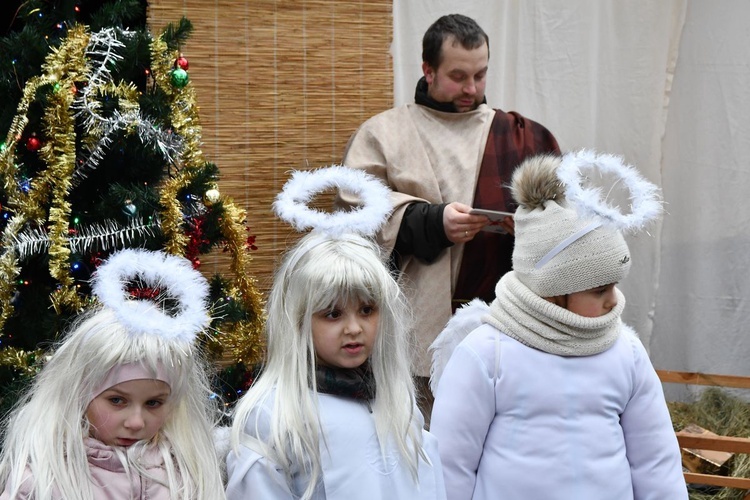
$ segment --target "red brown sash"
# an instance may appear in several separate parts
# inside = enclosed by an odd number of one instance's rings
[[[473,207],[501,211],[515,211],[516,206],[512,198],[509,185],[513,171],[527,156],[546,153],[560,154],[559,147],[554,137],[545,127],[514,112],[506,113],[497,109],[491,126],[480,169],[474,198]],[[494,289],[497,281],[512,268],[513,237],[509,235],[480,231],[465,247],[453,301],[454,310],[462,303],[477,297],[489,302],[495,298]]]

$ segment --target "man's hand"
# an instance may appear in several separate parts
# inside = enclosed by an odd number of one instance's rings
[[[515,230],[513,217],[509,216],[508,216],[503,219],[504,220],[499,221],[499,225],[510,235],[514,235],[514,230]]]
[[[472,207],[458,202],[453,202],[445,206],[443,213],[443,225],[446,236],[452,243],[464,243],[470,241],[485,225],[489,223],[489,219],[482,215],[473,215],[469,213]]]

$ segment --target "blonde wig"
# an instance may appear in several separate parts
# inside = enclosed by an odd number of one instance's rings
[[[156,378],[166,376],[171,385],[169,416],[160,430],[152,440],[121,449],[115,448],[126,469],[141,474],[146,473],[138,464],[138,457],[146,447],[156,447],[163,456],[171,499],[224,499],[221,470],[212,437],[212,431],[218,411],[212,399],[205,364],[200,352],[191,342],[154,335],[134,335],[111,308],[98,307],[79,318],[56,348],[25,395],[20,399],[5,422],[0,463],[0,481],[13,498],[24,480],[31,481],[32,497],[37,500],[66,499],[94,500],[84,440],[90,434],[86,413],[89,403],[113,367],[126,364],[139,363]]]
[[[276,274],[267,304],[267,354],[266,363],[257,381],[239,401],[235,410],[232,431],[232,446],[237,453],[246,425],[254,437],[265,435],[261,429],[268,425],[269,439],[261,444],[264,450],[286,473],[288,482],[292,483],[292,469],[296,467],[305,471],[311,479],[301,498],[310,498],[320,477],[319,440],[320,428],[316,388],[316,356],[312,338],[311,319],[314,313],[354,299],[371,303],[379,309],[378,331],[370,362],[376,383],[376,393],[372,409],[382,454],[388,442],[394,442],[416,481],[418,460],[428,460],[421,447],[421,420],[416,409],[414,388],[410,370],[410,317],[405,297],[384,262],[380,248],[369,239],[352,234],[334,237],[314,231],[301,239],[286,255]],[[272,403],[270,423],[264,422],[263,407]]]

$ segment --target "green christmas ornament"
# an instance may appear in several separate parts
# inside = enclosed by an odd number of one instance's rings
[[[171,71],[170,78],[172,85],[178,88],[183,88],[188,83],[189,79],[188,72],[180,68],[176,68]]]

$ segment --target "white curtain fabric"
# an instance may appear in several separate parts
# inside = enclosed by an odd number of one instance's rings
[[[395,104],[412,103],[415,83],[421,75],[421,37],[429,25],[442,14],[461,13],[475,18],[490,36],[490,65],[487,89],[488,104],[507,111],[515,110],[547,126],[557,136],[563,150],[586,148],[620,155],[663,189],[668,214],[646,233],[628,237],[634,260],[630,276],[620,285],[628,300],[624,320],[638,331],[657,368],[750,376],[750,337],[745,323],[750,319],[750,209],[745,205],[750,186],[750,48],[750,4],[744,0],[705,2],[698,0],[568,0],[564,2],[548,0],[393,0],[394,39]],[[667,388],[671,397],[682,397],[687,388]]]

